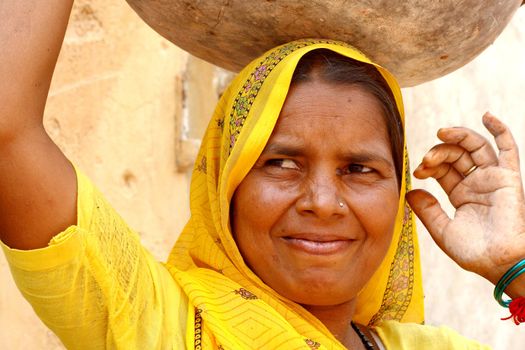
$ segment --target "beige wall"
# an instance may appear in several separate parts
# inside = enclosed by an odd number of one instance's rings
[[[47,129],[66,154],[89,175],[133,228],[139,232],[145,245],[160,259],[165,259],[167,253],[188,217],[188,173],[203,125],[203,117],[209,115],[227,74],[182,52],[158,36],[141,22],[123,1],[95,0],[77,0],[53,84],[45,120]],[[523,151],[525,109],[520,105],[525,93],[525,72],[522,67],[525,60],[525,11],[524,8],[499,40],[476,61],[459,71],[438,81],[405,90],[413,168],[426,149],[433,144],[435,130],[441,125],[464,124],[479,127],[479,117],[487,109],[501,116],[512,125]],[[433,324],[447,324],[464,334],[489,343],[496,349],[516,349],[525,344],[525,332],[497,319],[507,313],[491,299],[491,286],[475,276],[461,271],[433,245],[425,231],[421,230],[427,304],[427,321]],[[19,295],[8,272],[4,259],[0,253],[0,349],[62,349],[61,345],[33,314],[29,306]]]

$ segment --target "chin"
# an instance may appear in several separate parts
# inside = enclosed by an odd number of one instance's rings
[[[363,286],[352,285],[348,283],[344,285],[340,284],[342,280],[350,280],[352,277],[336,278],[329,278],[325,275],[321,278],[316,278],[315,274],[309,274],[309,278],[295,279],[285,284],[285,288],[272,288],[285,297],[299,304],[304,305],[328,306],[344,304],[354,299]]]

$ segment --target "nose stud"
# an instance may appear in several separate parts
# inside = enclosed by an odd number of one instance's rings
[[[340,208],[343,208],[344,206],[344,204],[342,200],[339,200],[339,204],[338,202]]]

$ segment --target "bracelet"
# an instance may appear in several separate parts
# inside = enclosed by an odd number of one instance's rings
[[[511,300],[503,300],[502,296],[507,287],[519,276],[525,272],[525,258],[516,264],[506,272],[496,285],[494,291],[494,297],[501,306],[509,308],[511,315],[508,317],[501,319],[504,320],[512,319],[517,326],[521,323],[525,323],[525,297],[519,297],[515,299]]]
[[[502,296],[506,288],[519,276],[525,272],[525,258],[516,264],[504,274],[502,278],[498,282],[494,290],[494,297],[499,304],[504,307],[508,307],[512,300],[503,300]]]
[[[502,296],[506,288],[519,276],[525,272],[525,258],[516,264],[504,274],[502,278],[498,282],[495,287],[494,292],[494,297],[499,304],[504,307],[508,308],[512,300],[503,300]]]

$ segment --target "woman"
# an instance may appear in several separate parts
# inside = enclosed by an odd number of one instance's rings
[[[443,129],[439,135],[446,143],[431,150],[415,173],[417,177],[436,177],[458,209],[455,219],[450,222],[429,195],[418,190],[407,194],[406,157],[400,125],[402,118],[401,95],[393,77],[381,67],[374,68],[362,54],[342,43],[304,40],[274,49],[247,67],[230,86],[213,116],[196,164],[191,191],[192,216],[165,266],[158,265],[144,250],[136,238],[84,176],[75,172],[66,159],[53,145],[34,116],[42,116],[43,102],[20,109],[23,92],[34,88],[44,101],[60,40],[44,33],[34,39],[31,56],[12,45],[5,56],[10,69],[20,68],[21,82],[2,89],[2,170],[7,175],[0,180],[2,240],[17,283],[42,319],[72,348],[218,348],[229,349],[278,348],[364,348],[375,340],[388,348],[445,348],[477,346],[448,330],[385,321],[422,322],[422,297],[416,238],[412,229],[413,219],[404,196],[446,252],[461,265],[495,282],[525,254],[522,238],[524,205],[516,149],[507,127],[489,114],[483,120],[495,137],[502,154],[497,158],[485,139],[466,129]],[[61,2],[63,12],[36,4],[36,20],[52,23],[63,33],[69,7]],[[341,80],[339,74],[322,75],[324,59],[348,61],[355,73]],[[505,289],[513,298],[525,294],[522,278]],[[351,320],[371,326],[375,332],[349,324]],[[12,3],[13,13],[23,16],[22,5]],[[364,80],[346,81],[358,77],[360,70]]]

